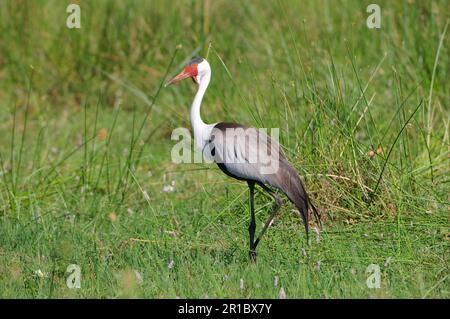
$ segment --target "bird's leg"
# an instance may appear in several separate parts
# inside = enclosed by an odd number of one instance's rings
[[[250,258],[252,262],[256,262],[256,252],[255,250],[256,246],[254,240],[256,225],[254,207],[254,189],[255,183],[253,182],[248,182],[249,189],[250,191],[251,221],[248,229],[249,231],[250,248],[249,252]]]
[[[271,214],[267,220],[254,243],[254,248],[255,250],[257,246],[261,239],[264,234],[279,210],[282,204],[282,201],[280,197],[276,193],[271,190],[265,185],[261,183],[262,184],[259,184],[268,194],[272,196],[275,201]]]

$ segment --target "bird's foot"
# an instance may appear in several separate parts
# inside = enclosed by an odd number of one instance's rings
[[[254,250],[250,250],[249,252],[250,260],[252,263],[256,263],[256,251]]]

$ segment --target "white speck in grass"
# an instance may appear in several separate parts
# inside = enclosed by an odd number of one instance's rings
[[[302,250],[302,254],[305,258],[307,255],[306,250],[304,248],[300,249]]]
[[[244,290],[245,286],[244,285],[244,281],[241,277],[240,281],[240,285],[239,283],[240,290]]]
[[[351,272],[352,276],[356,276],[356,271],[353,267],[351,270]]]
[[[137,284],[140,285],[142,285],[143,281],[143,277],[142,277],[141,273],[136,270],[134,270],[134,272]]]
[[[282,287],[281,286],[279,293],[279,299],[286,299],[286,293],[284,288]]]
[[[174,231],[167,231],[167,230],[164,232],[172,237],[176,238],[177,237],[177,233]]]
[[[162,192],[166,193],[170,193],[174,191],[174,187],[171,185],[164,185],[162,191]]]
[[[168,264],[167,265],[168,268],[171,269],[173,268],[175,264],[174,260],[170,260]]]
[[[387,258],[384,263],[384,267],[388,267],[390,264],[392,260],[392,257],[391,256],[387,257]]]
[[[320,271],[321,261],[317,261],[316,266],[316,270],[319,271]]]
[[[134,213],[134,211],[130,208],[128,208],[127,211],[129,216],[132,216]]]
[[[173,192],[174,190],[175,185],[175,181],[172,180],[170,183],[171,184],[166,184],[166,174],[164,174],[163,177],[163,187],[162,192],[167,193]]]
[[[316,240],[316,244],[319,244],[319,235],[320,233],[318,228],[316,227],[314,227],[314,230],[316,235],[315,240]]]
[[[370,236],[366,233],[364,233],[363,236],[367,238]]]
[[[48,275],[40,270],[42,269],[38,269],[33,272],[33,276],[40,278],[46,278],[47,276]]]
[[[229,280],[230,277],[228,275],[224,275],[223,278],[224,282],[225,281]]]
[[[279,282],[279,278],[280,277],[276,276],[274,278],[274,286],[277,287]]]
[[[150,201],[150,197],[147,191],[143,191],[143,195],[145,200],[148,201]]]
[[[149,170],[147,173],[148,178],[149,177],[152,177],[153,176],[152,171]]]

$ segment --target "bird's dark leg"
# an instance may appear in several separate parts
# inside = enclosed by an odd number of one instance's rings
[[[261,183],[258,184],[270,195],[274,198],[275,202],[274,206],[273,206],[271,214],[264,225],[255,242],[254,243],[254,248],[256,251],[256,248],[262,237],[266,231],[273,219],[276,215],[280,208],[282,204],[282,201],[280,197],[276,193],[271,190],[265,185]]]
[[[256,246],[254,240],[256,225],[254,206],[254,189],[255,183],[253,182],[248,182],[248,184],[250,192],[250,196],[251,216],[251,221],[248,229],[249,231],[250,248],[249,252],[250,258],[252,262],[256,262],[256,252],[255,250]]]

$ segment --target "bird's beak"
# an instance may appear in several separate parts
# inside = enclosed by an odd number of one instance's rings
[[[183,71],[176,76],[165,84],[165,88],[166,87],[182,80],[190,77],[195,78],[193,77],[197,76],[197,69],[196,65],[192,65],[192,66],[185,67]]]

